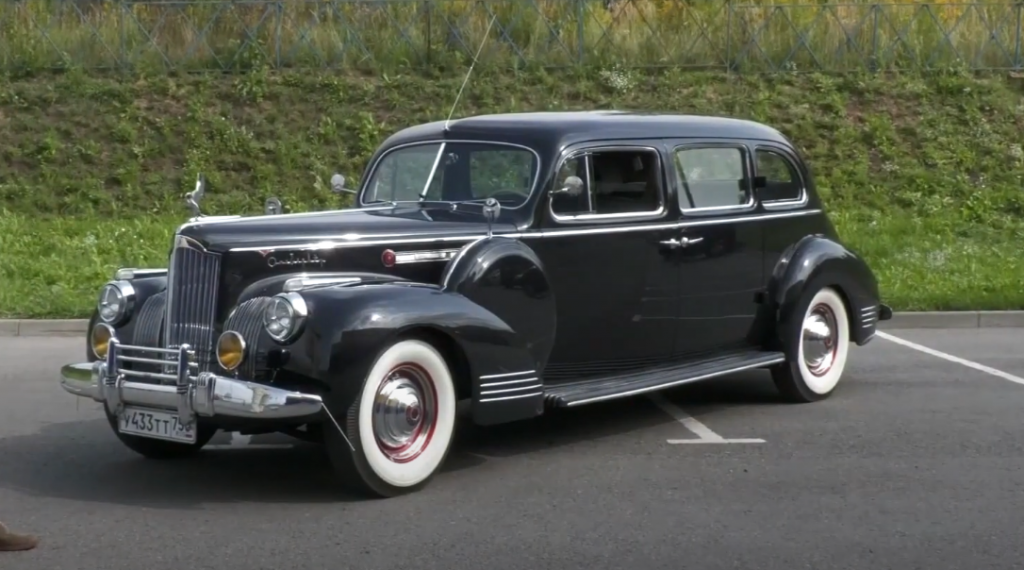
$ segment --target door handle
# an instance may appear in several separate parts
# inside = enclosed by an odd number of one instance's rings
[[[691,238],[684,236],[679,239],[671,239],[660,241],[660,244],[673,249],[684,247],[702,242],[704,239],[703,237]]]

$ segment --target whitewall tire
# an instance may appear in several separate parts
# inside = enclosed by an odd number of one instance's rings
[[[455,383],[444,357],[429,343],[416,339],[404,339],[396,342],[382,352],[373,363],[361,389],[344,416],[337,418],[356,451],[351,450],[333,425],[326,426],[325,440],[332,462],[346,481],[357,490],[385,497],[389,497],[417,490],[426,485],[443,464],[449,451],[454,434],[456,414],[456,394]]]
[[[800,402],[812,402],[826,398],[835,390],[844,372],[850,345],[850,323],[846,306],[841,296],[833,288],[825,287],[815,291],[803,299],[794,317],[783,332],[782,344],[787,355],[787,363],[773,368],[772,373],[776,386],[788,400]]]

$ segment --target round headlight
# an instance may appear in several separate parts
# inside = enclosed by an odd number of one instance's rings
[[[226,331],[220,335],[218,340],[216,354],[219,365],[226,370],[231,371],[241,365],[245,358],[246,343],[242,336],[238,333],[234,331]]]
[[[268,334],[277,342],[284,343],[293,339],[300,333],[308,313],[306,303],[298,293],[292,292],[275,295],[264,312],[263,323]]]
[[[108,325],[101,323],[97,323],[93,328],[90,335],[90,343],[93,354],[100,359],[106,358],[110,340],[115,336],[114,330]]]
[[[115,325],[120,323],[130,314],[135,298],[135,290],[128,281],[114,281],[105,285],[101,290],[97,306],[97,310],[100,318],[104,323]]]

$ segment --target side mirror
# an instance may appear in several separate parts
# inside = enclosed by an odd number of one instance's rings
[[[579,195],[583,192],[584,184],[581,178],[574,176],[570,176],[565,179],[564,186],[558,189],[552,190],[551,195],[566,195],[575,197]]]
[[[344,176],[336,172],[331,179],[331,191],[334,193],[349,193],[354,194],[358,193],[355,190],[349,189],[344,186],[346,180]]]
[[[755,190],[767,187],[767,176],[755,176],[753,179],[753,186]]]

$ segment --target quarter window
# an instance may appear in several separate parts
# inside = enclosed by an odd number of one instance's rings
[[[565,188],[567,178],[574,175],[584,182],[582,192],[576,196],[557,194],[552,197],[551,208],[556,216],[634,214],[656,213],[662,205],[662,178],[659,157],[655,151],[643,149],[591,151],[585,155],[569,159],[562,164],[555,178],[555,189]]]
[[[721,147],[699,148],[687,147],[676,150],[676,167],[681,180],[685,196],[681,196],[681,203],[689,202],[689,207],[695,209],[719,208],[745,206],[750,203],[751,195],[750,184],[745,157],[743,150],[735,147]]]
[[[801,198],[802,188],[799,175],[789,160],[779,153],[762,149],[758,149],[755,154],[757,175],[765,177],[766,181],[765,187],[758,192],[762,202],[793,201]]]

